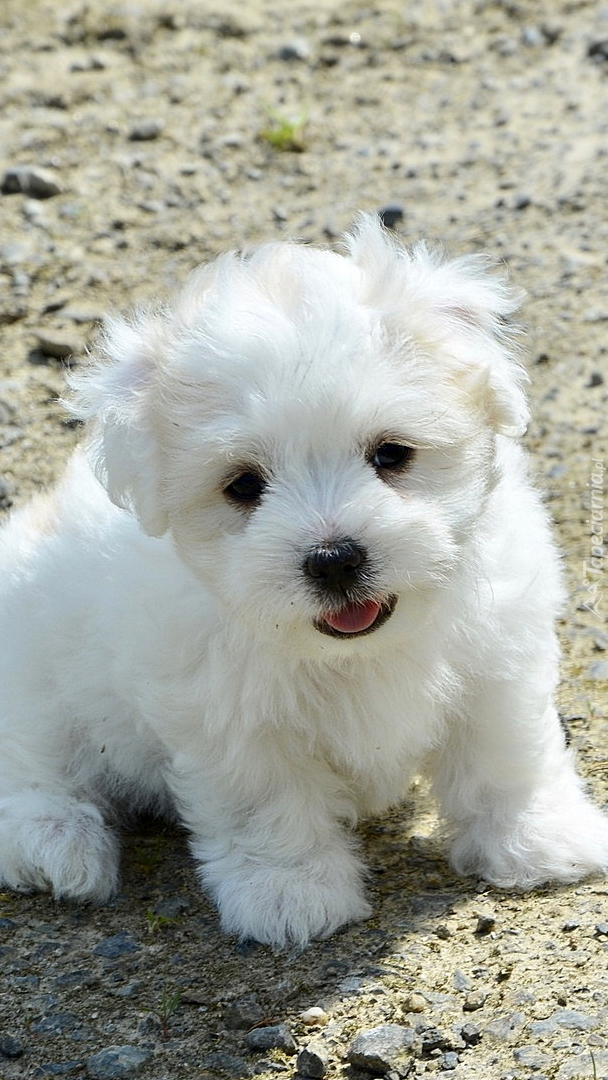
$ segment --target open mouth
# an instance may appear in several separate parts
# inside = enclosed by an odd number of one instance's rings
[[[397,602],[397,596],[392,596],[382,601],[373,600],[357,603],[349,603],[335,611],[326,612],[320,618],[315,621],[315,627],[322,633],[341,638],[351,638],[370,633],[385,623],[393,612]]]

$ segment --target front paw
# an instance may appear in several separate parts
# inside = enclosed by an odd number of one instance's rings
[[[329,853],[323,858],[311,858],[286,866],[277,866],[234,851],[201,864],[200,875],[204,885],[210,890],[218,906],[223,929],[242,938],[251,938],[266,944],[282,947],[293,944],[303,947],[313,938],[328,936],[344,924],[369,917],[371,909],[364,896],[362,884],[363,868],[353,854],[346,848]]]
[[[476,874],[498,887],[529,889],[551,882],[573,883],[590,874],[608,871],[608,818],[577,791],[568,800],[565,793],[562,802],[541,799],[518,816],[515,821],[492,821],[492,815],[472,824],[455,839],[451,851],[451,864],[462,875]]]

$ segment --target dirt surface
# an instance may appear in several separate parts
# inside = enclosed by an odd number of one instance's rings
[[[592,560],[590,498],[604,499],[608,458],[608,280],[608,7],[574,0],[410,0],[379,2],[264,0],[213,5],[203,0],[135,0],[122,4],[1,0],[0,25],[0,502],[6,509],[53,480],[78,436],[58,405],[67,353],[78,364],[104,310],[159,296],[217,251],[271,237],[296,236],[333,245],[359,209],[396,208],[394,228],[408,240],[439,239],[453,253],[484,250],[507,263],[515,282],[525,288],[534,421],[527,439],[563,543],[572,598],[561,628],[565,650],[561,702],[585,774],[599,802],[608,797],[608,588],[605,559]],[[446,865],[423,790],[402,811],[361,830],[370,866],[374,919],[298,954],[238,943],[220,934],[215,911],[198,889],[183,836],[154,826],[125,837],[123,890],[107,908],[72,908],[41,897],[0,896],[0,1078],[63,1076],[164,1080],[293,1075],[421,1077],[430,1074],[485,1080],[608,1077],[608,880],[520,896],[455,878]]]

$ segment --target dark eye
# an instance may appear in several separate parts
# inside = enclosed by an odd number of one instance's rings
[[[263,476],[253,471],[247,471],[235,478],[224,490],[225,495],[235,502],[242,504],[255,504],[261,497],[266,487],[266,482]]]
[[[378,471],[397,471],[404,468],[412,458],[414,454],[414,449],[408,446],[402,444],[390,442],[386,442],[379,445],[371,456],[371,462]]]

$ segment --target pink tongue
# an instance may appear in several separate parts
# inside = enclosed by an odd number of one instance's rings
[[[378,617],[382,605],[375,600],[359,604],[351,604],[337,612],[328,613],[324,617],[324,621],[333,629],[341,633],[356,633],[369,629]]]

